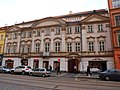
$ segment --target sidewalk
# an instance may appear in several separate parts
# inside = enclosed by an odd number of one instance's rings
[[[94,79],[98,79],[99,78],[99,74],[93,74],[90,76],[86,76],[86,73],[79,73],[75,74],[73,73],[68,73],[62,72],[61,74],[57,75],[56,72],[52,72],[51,75],[51,77],[58,77],[71,78],[81,78]]]

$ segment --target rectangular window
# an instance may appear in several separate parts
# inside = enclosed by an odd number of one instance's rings
[[[27,35],[28,38],[32,37],[32,32],[30,31],[28,31],[28,37]]]
[[[3,36],[2,34],[0,40],[3,40]]]
[[[113,7],[114,8],[120,8],[120,0],[114,0],[112,1]]]
[[[80,47],[80,42],[77,42],[76,44],[75,42],[76,52],[80,52],[81,48]]]
[[[90,41],[92,42],[88,42],[88,47],[90,52],[94,51],[94,42]]]
[[[120,47],[120,34],[117,35],[118,47]]]
[[[60,27],[56,27],[55,32],[55,34],[60,34],[61,30]]]
[[[22,38],[25,38],[26,36],[26,32],[22,32]]]
[[[36,30],[36,36],[40,36],[40,30]]]
[[[30,53],[31,51],[31,45],[27,45],[27,53]]]
[[[49,36],[50,34],[50,29],[48,27],[45,31],[46,34],[45,35]]]
[[[72,34],[72,27],[67,27],[66,31],[68,35],[69,34]]]
[[[75,33],[80,33],[80,27],[79,26],[75,26]]]
[[[25,45],[22,45],[21,48],[21,52],[24,53],[25,53]]]
[[[105,47],[105,42],[104,41],[100,41],[99,44],[99,49],[100,51],[104,51]]]
[[[40,52],[40,43],[35,43],[35,52]]]
[[[116,26],[120,26],[120,15],[116,16],[115,17],[115,24]]]
[[[45,52],[49,52],[50,44],[49,43],[45,43]]]
[[[92,25],[88,25],[88,32],[93,32],[93,28]]]
[[[60,45],[61,47],[60,42],[56,42],[55,45],[55,52],[60,52]]]
[[[72,43],[70,42],[68,43],[67,44],[67,50],[68,52],[72,52]]]
[[[99,32],[103,31],[103,25],[101,24],[98,25],[98,30]]]
[[[17,39],[17,33],[13,33],[13,39]]]
[[[7,53],[12,53],[10,52],[11,50],[10,46],[7,46]]]

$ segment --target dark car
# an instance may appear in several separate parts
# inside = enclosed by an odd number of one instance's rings
[[[0,72],[5,73],[10,73],[10,69],[8,67],[4,66],[0,66]]]
[[[120,70],[114,69],[109,69],[103,72],[100,72],[99,74],[99,78],[103,80],[109,81],[110,80],[120,80]]]

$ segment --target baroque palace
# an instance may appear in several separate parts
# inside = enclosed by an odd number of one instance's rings
[[[67,15],[56,16],[52,17],[48,17],[36,20],[21,23],[10,26],[2,27],[6,32],[6,36],[4,46],[4,56],[2,61],[2,65],[6,65],[11,68],[15,67],[19,65],[28,65],[32,67],[33,68],[42,67],[49,68],[50,64],[53,68],[51,69],[55,70],[56,66],[60,64],[60,70],[63,71],[73,72],[75,66],[77,67],[77,71],[86,71],[86,69],[88,65],[92,68],[98,68],[102,70],[103,71],[107,69],[114,68],[113,50],[111,40],[112,42],[111,33],[108,10],[102,9],[100,10],[96,10],[83,12],[75,13],[71,13]]]

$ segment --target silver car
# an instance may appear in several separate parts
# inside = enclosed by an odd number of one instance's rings
[[[4,66],[0,66],[0,72],[5,73],[10,73],[10,69],[8,67]]]
[[[33,70],[29,72],[29,76],[30,75],[43,76],[43,77],[50,76],[51,75],[51,71],[46,69],[47,68],[35,68],[37,69],[33,69]]]

